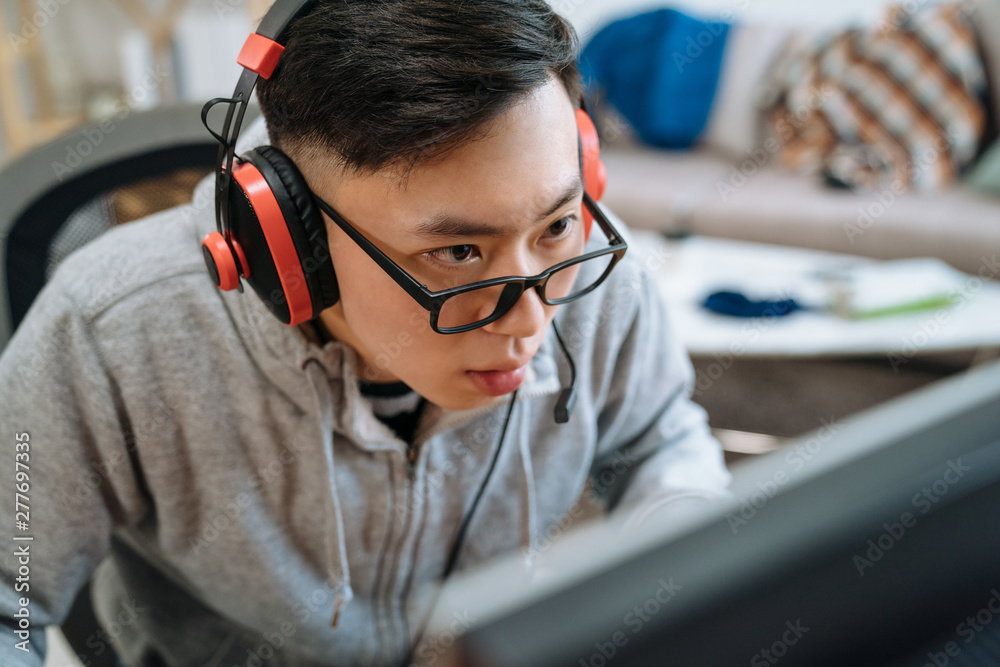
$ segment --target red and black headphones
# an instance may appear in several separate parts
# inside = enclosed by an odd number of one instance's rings
[[[220,142],[215,197],[217,229],[202,240],[203,256],[212,279],[221,290],[242,289],[241,279],[245,280],[283,323],[293,326],[312,319],[339,300],[339,288],[328,249],[325,223],[307,184],[292,160],[272,146],[260,146],[241,156],[235,156],[235,146],[249,100],[259,77],[270,78],[280,58],[290,23],[309,12],[317,0],[276,0],[254,33],[248,37],[237,60],[244,68],[232,98],[215,98],[204,105],[201,118],[211,134]],[[594,124],[584,109],[576,109],[584,187],[594,201],[600,200],[606,184],[606,171],[600,159],[598,135]],[[219,103],[229,105],[221,135],[208,127],[208,112]],[[593,217],[584,209],[585,234],[589,237]]]

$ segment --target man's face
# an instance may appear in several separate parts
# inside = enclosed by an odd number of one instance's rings
[[[485,137],[468,143],[429,163],[418,165],[402,183],[397,171],[358,176],[308,163],[301,168],[311,188],[384,253],[433,291],[495,277],[536,275],[558,261],[569,250],[578,255],[583,247],[582,194],[574,107],[561,83],[553,79],[497,120]],[[403,381],[428,400],[450,410],[479,407],[515,389],[523,379],[526,365],[538,350],[557,307],[543,304],[536,290],[528,290],[503,317],[481,328],[458,334],[438,334],[430,328],[429,315],[327,216],[330,251],[340,287],[341,301],[321,314],[322,325],[336,338],[352,346],[362,358],[361,378],[380,382]]]

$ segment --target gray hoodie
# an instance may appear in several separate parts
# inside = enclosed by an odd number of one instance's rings
[[[337,341],[322,343],[311,325],[289,328],[278,321],[255,294],[217,291],[205,271],[198,244],[214,226],[211,180],[201,183],[191,204],[112,230],[64,260],[0,357],[0,437],[4,438],[0,524],[17,537],[0,552],[0,626],[0,664],[42,665],[45,626],[62,622],[77,591],[94,577],[94,605],[104,629],[86,641],[96,651],[115,649],[129,665],[317,665],[398,663],[421,628],[464,514],[479,490],[500,435],[510,396],[476,410],[452,411],[428,405],[414,435],[420,454],[411,466],[404,443],[376,417],[358,389],[358,358],[351,348]],[[719,495],[729,481],[718,444],[709,436],[703,411],[690,401],[691,366],[672,331],[649,265],[653,259],[632,247],[604,285],[555,316],[577,366],[577,403],[568,424],[555,424],[552,411],[569,366],[549,331],[517,396],[503,445],[463,544],[456,571],[518,548],[529,560],[570,524],[597,511],[666,508]],[[20,498],[31,514],[23,528],[15,528],[15,475],[20,470]],[[268,142],[260,120],[241,137],[241,150]],[[27,634],[13,634],[27,614]]]

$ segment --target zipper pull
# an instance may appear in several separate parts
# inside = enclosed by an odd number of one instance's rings
[[[407,446],[408,474],[411,482],[415,481],[415,471],[417,455],[418,452],[416,447],[412,443],[408,443]]]

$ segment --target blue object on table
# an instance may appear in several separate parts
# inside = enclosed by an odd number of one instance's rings
[[[669,148],[687,148],[695,142],[706,125],[717,86],[729,23],[699,20],[673,9],[661,9],[613,22],[599,31],[584,48],[580,57],[580,71],[587,86],[597,84],[604,89],[607,99],[633,126],[642,140],[652,145]]]
[[[703,303],[703,307],[714,312],[727,315],[746,318],[763,317],[777,317],[786,316],[796,311],[806,309],[793,299],[753,301],[740,292],[726,291],[718,291],[709,295]]]

